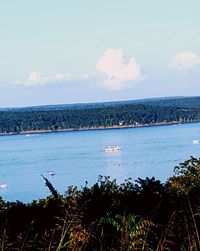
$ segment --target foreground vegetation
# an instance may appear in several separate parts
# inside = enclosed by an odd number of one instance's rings
[[[153,99],[105,103],[68,105],[52,106],[30,107],[24,108],[2,109],[0,111],[0,133],[17,133],[35,131],[55,131],[71,129],[107,127],[136,125],[177,122],[178,123],[200,121],[200,97],[172,98]]]
[[[1,199],[0,204],[0,244],[1,250],[88,250],[111,250],[115,251],[132,250],[153,250],[157,251],[168,250],[196,251],[200,249],[200,239],[199,235],[200,223],[200,159],[192,158],[186,161],[175,168],[175,174],[164,184],[154,178],[138,179],[133,182],[129,179],[119,186],[114,179],[112,182],[108,177],[100,177],[96,184],[89,188],[86,183],[84,187],[80,190],[75,187],[68,187],[65,195],[60,195],[48,180],[44,177],[45,182],[51,193],[50,197],[38,201],[34,201],[30,204],[24,204],[20,202],[6,202]]]

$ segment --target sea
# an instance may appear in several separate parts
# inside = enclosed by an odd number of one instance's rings
[[[20,201],[26,203],[39,199],[44,198],[50,194],[42,175],[47,178],[60,193],[63,195],[69,186],[77,186],[79,190],[86,184],[91,187],[98,179],[99,175],[106,176],[110,176],[111,180],[116,179],[118,184],[123,183],[126,179],[131,178],[133,182],[138,178],[154,177],[164,182],[174,174],[174,167],[193,156],[200,157],[200,123],[189,123],[187,124],[143,127],[120,129],[78,131],[17,135],[0,136],[0,197],[7,201]],[[119,146],[121,149],[115,152],[106,152],[104,149],[110,146]]]

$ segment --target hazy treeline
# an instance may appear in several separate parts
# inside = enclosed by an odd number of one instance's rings
[[[123,126],[137,124],[150,124],[164,122],[170,122],[174,121],[181,122],[185,122],[200,121],[200,98],[187,98],[165,99],[153,99],[137,101],[112,102],[108,103],[93,104],[89,104],[51,106],[10,109],[0,109],[0,133],[7,133],[11,132],[15,133],[19,133],[23,131],[46,130],[51,130],[53,131],[65,129],[73,129],[99,127],[115,126],[119,125]]]

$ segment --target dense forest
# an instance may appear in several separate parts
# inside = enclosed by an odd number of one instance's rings
[[[33,107],[0,109],[0,133],[19,133],[29,131],[48,130],[53,131],[57,131],[65,129],[77,129],[84,128],[105,127],[120,126],[139,125],[161,123],[180,122],[178,123],[200,121],[200,97],[178,97],[174,98],[159,98],[128,101],[86,104],[41,106]]]
[[[76,251],[135,251],[139,250],[144,251],[196,251],[200,250],[200,202],[199,198],[200,190],[200,159],[192,157],[175,168],[174,176],[169,178],[164,184],[154,178],[138,179],[135,182],[130,179],[125,180],[123,184],[117,184],[115,180],[110,180],[109,177],[99,177],[99,179],[92,187],[88,187],[87,183],[80,190],[72,186],[68,187],[65,195],[60,195],[49,181],[49,180],[43,177],[47,187],[51,193],[49,197],[27,204],[20,202],[5,202],[0,197],[0,249],[3,250],[37,251],[41,250],[45,251],[59,251],[63,250]]]

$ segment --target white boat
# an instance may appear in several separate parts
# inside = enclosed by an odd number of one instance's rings
[[[105,148],[104,151],[107,152],[118,152],[122,149],[121,148],[120,146],[109,146]]]
[[[191,141],[193,142],[191,143],[195,144],[199,144],[199,140],[195,139]]]
[[[7,189],[7,184],[5,183],[1,183],[0,185],[0,189]]]
[[[48,175],[53,176],[56,174],[54,171],[50,171],[49,170]]]

